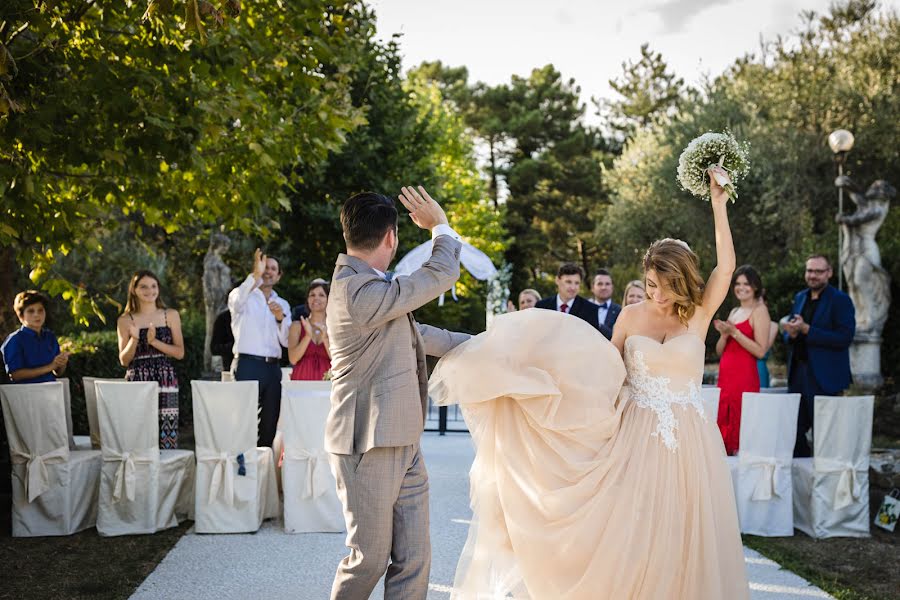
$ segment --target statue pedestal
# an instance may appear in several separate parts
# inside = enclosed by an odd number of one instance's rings
[[[880,336],[862,334],[855,337],[850,348],[850,364],[854,385],[873,390],[883,385],[883,378],[880,371],[881,347],[882,340]]]

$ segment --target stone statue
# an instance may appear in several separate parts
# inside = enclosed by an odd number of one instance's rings
[[[204,368],[207,373],[213,371],[212,358],[210,347],[214,322],[218,314],[227,309],[227,297],[232,287],[230,269],[222,259],[222,255],[229,249],[231,241],[227,236],[221,233],[213,233],[211,237],[208,251],[204,259],[203,282],[204,299],[206,314],[206,330],[204,350]]]
[[[891,199],[896,195],[896,190],[885,180],[875,181],[865,193],[847,176],[839,176],[835,182],[835,186],[848,190],[850,198],[857,206],[854,213],[836,215],[836,221],[841,227],[843,238],[840,260],[848,291],[856,309],[856,334],[850,350],[851,370],[855,383],[871,388],[879,387],[883,382],[880,359],[881,334],[888,315],[890,300],[890,276],[881,264],[880,252],[875,237],[888,213]]]

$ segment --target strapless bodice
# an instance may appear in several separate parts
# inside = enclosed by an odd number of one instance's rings
[[[704,341],[693,333],[685,333],[661,343],[643,335],[633,335],[626,338],[624,356],[627,375],[626,385],[630,388],[630,395],[636,405],[656,413],[658,424],[655,433],[671,451],[677,449],[676,431],[678,424],[674,410],[674,406],[692,407],[702,420],[706,420],[701,391],[705,351]]]

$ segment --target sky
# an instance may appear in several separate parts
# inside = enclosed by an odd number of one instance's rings
[[[533,68],[552,63],[566,79],[572,77],[582,89],[582,98],[587,104],[592,97],[614,97],[608,81],[621,75],[623,62],[638,60],[641,44],[648,41],[651,49],[661,53],[671,69],[689,85],[698,85],[706,76],[719,74],[738,57],[758,52],[761,39],[773,40],[779,35],[787,35],[801,26],[800,12],[808,10],[826,14],[832,0],[502,0],[370,0],[377,17],[379,39],[387,40],[397,33],[406,69],[425,61],[440,60],[448,66],[467,66],[471,82],[482,81],[491,84],[508,82],[512,74],[527,75]],[[882,0],[882,7],[900,10],[900,0]],[[594,109],[588,104],[589,116]]]

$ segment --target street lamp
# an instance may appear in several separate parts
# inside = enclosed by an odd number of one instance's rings
[[[843,165],[846,161],[846,155],[852,149],[854,142],[854,136],[850,131],[843,129],[839,129],[832,132],[828,138],[828,143],[834,155],[834,159],[837,167],[839,177],[843,175]],[[838,287],[841,291],[843,282],[841,254],[842,246],[842,230],[840,226],[838,228],[838,252],[837,256],[838,268]],[[843,186],[838,186],[839,214],[843,214]]]

